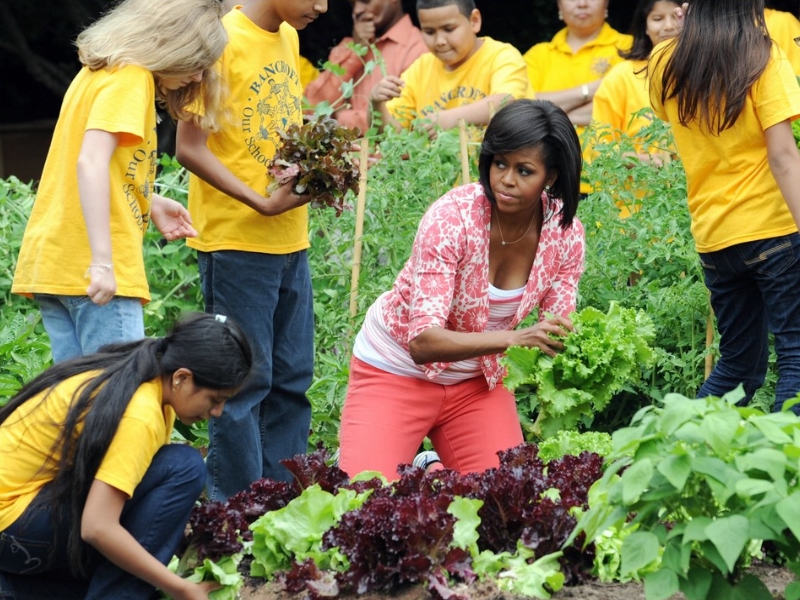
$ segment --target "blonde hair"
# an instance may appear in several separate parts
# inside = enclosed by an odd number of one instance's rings
[[[122,0],[119,4],[82,32],[76,40],[80,62],[91,70],[112,69],[128,65],[136,65],[151,71],[155,77],[157,99],[173,118],[180,120],[191,120],[204,129],[214,131],[219,129],[225,111],[223,100],[225,95],[223,83],[214,67],[227,44],[228,36],[221,22],[223,11],[220,0]],[[203,76],[200,82],[193,81],[180,89],[166,90],[159,83],[160,77],[187,77],[202,71]],[[197,111],[196,103],[202,106],[202,111]]]

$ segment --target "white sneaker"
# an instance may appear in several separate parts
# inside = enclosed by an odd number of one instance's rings
[[[427,450],[419,453],[415,456],[412,462],[412,466],[424,469],[425,470],[434,463],[441,463],[439,455],[435,451]]]

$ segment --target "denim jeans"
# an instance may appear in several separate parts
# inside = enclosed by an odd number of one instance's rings
[[[134,341],[144,337],[143,309],[140,298],[114,297],[108,304],[100,306],[94,303],[86,296],[37,294],[33,297],[39,304],[44,326],[50,338],[53,360],[57,362],[97,352],[103,346],[110,343]]]
[[[227,315],[242,326],[254,350],[254,368],[243,388],[227,402],[222,415],[209,421],[209,439],[207,492],[211,499],[224,500],[262,477],[289,482],[293,477],[278,461],[307,452],[312,407],[306,395],[313,375],[314,335],[313,299],[306,251],[282,255],[235,251],[216,251],[211,253],[198,252],[201,283],[207,312]]]
[[[0,534],[0,563],[6,586],[10,583],[14,593],[5,597],[17,600],[63,600],[74,597],[90,600],[150,600],[156,588],[100,557],[88,581],[82,582],[69,578],[65,546],[68,523],[58,523],[60,544],[51,556],[49,551],[55,535],[50,511],[46,507],[33,505],[13,524]],[[203,489],[207,472],[202,457],[195,449],[185,445],[166,445],[159,450],[131,498],[124,504],[120,522],[145,549],[162,563],[167,564],[177,550],[192,508]]]
[[[710,253],[699,253],[720,335],[720,357],[711,374],[698,393],[698,397],[711,395],[720,396],[742,383],[746,394],[745,402],[749,402],[755,392],[764,382],[769,358],[768,333],[772,333],[774,338],[779,378],[777,384],[774,410],[780,410],[785,400],[794,397],[800,389],[800,234],[796,234],[744,243]],[[800,411],[800,406],[794,406],[795,413]]]

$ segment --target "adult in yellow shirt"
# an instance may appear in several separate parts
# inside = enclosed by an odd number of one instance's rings
[[[608,0],[558,0],[559,18],[567,25],[549,41],[537,44],[525,53],[524,58],[527,64],[529,78],[537,98],[550,100],[562,108],[578,128],[579,136],[591,120],[592,100],[604,75],[615,65],[625,60],[618,53],[629,50],[632,43],[632,36],[619,33],[606,22]]]
[[[784,52],[790,61],[793,71],[796,76],[800,76],[800,47],[794,40],[800,36],[800,21],[794,14],[769,8],[765,8],[764,15],[768,32],[770,36]]]
[[[399,77],[387,76],[374,87],[371,96],[372,107],[381,113],[382,126],[409,127],[415,118],[424,118],[426,122],[422,126],[432,133],[436,127],[447,129],[455,127],[462,118],[467,124],[486,125],[494,112],[503,104],[516,99],[533,96],[527,77],[525,64],[520,54],[513,46],[485,37],[477,37],[481,27],[481,16],[472,0],[419,0],[417,4],[418,16],[423,37],[430,52],[421,56]]]
[[[119,344],[101,353],[58,363],[29,383],[0,410],[0,552],[0,598],[151,598],[158,587],[176,600],[206,600],[213,586],[185,581],[165,567],[179,546],[190,513],[205,484],[206,471],[202,455],[186,444],[169,445],[175,418],[187,425],[222,413],[225,402],[250,374],[253,358],[244,331],[221,315],[193,315],[181,321],[166,337]]]

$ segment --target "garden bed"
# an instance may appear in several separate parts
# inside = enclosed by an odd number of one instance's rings
[[[607,584],[595,581],[576,586],[564,588],[552,596],[554,600],[566,599],[587,600],[645,600],[643,585],[636,583],[616,584]],[[750,570],[764,582],[776,599],[782,600],[785,587],[794,580],[793,574],[787,569],[760,562]],[[249,580],[242,591],[241,600],[305,600],[305,594],[290,594],[284,591],[278,583],[261,584],[254,580]],[[413,586],[391,595],[372,593],[362,595],[344,594],[337,597],[341,600],[420,600],[432,600],[432,595],[422,586]],[[521,600],[524,598],[497,589],[492,583],[487,582],[457,589],[466,600]],[[681,593],[672,597],[681,600],[685,598]]]

